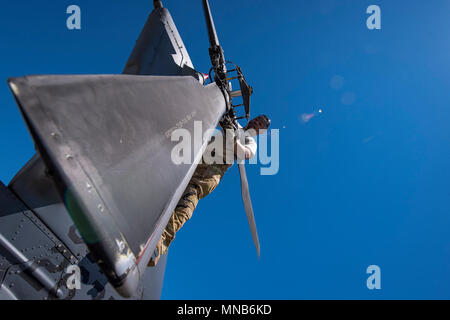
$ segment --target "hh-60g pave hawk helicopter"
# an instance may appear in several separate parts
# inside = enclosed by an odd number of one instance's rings
[[[147,267],[160,237],[182,193],[186,187],[198,163],[176,165],[170,160],[174,142],[164,134],[188,115],[192,115],[182,126],[190,132],[194,131],[194,121],[201,121],[205,132],[226,121],[236,124],[239,118],[249,118],[252,89],[247,83],[239,66],[229,71],[216,33],[208,0],[202,0],[209,34],[212,69],[215,79],[209,84],[204,84],[207,77],[195,70],[170,14],[160,1],[154,1],[154,7],[127,63],[122,75],[101,75],[29,76],[9,79],[8,82],[36,146],[37,153],[15,176],[8,187],[0,183],[0,299],[160,299],[167,256],[162,257],[156,268]],[[242,194],[255,245],[259,253],[259,244],[244,165],[240,164]],[[245,116],[237,117],[232,100],[241,95]],[[81,288],[66,285],[76,270],[80,271]],[[207,142],[193,150],[196,160],[200,159]],[[239,80],[240,90],[232,91],[229,81]]]

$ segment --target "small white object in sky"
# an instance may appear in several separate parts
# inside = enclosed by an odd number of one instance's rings
[[[313,113],[305,113],[300,116],[300,120],[301,122],[306,123],[308,122],[315,117],[316,117],[323,113],[323,109],[321,108],[319,108],[318,111],[314,111]]]
[[[301,115],[301,121],[304,123],[306,123],[310,121],[315,115],[314,113],[308,113],[310,114],[305,113]]]

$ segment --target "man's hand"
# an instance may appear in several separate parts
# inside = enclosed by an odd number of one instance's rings
[[[262,130],[265,130],[269,128],[271,122],[269,118],[268,117],[264,115],[261,115],[251,120],[248,124],[244,129],[245,130],[253,130],[257,133],[255,134],[260,134],[261,129]]]

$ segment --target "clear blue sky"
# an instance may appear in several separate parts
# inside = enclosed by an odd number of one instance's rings
[[[211,0],[218,31],[227,58],[241,64],[255,90],[253,112],[271,115],[273,128],[280,128],[281,171],[275,176],[259,176],[259,167],[248,168],[261,242],[261,261],[257,260],[241,201],[237,169],[233,168],[211,196],[201,201],[193,218],[179,234],[170,252],[163,294],[164,299],[343,299],[450,298],[450,45],[449,1],[321,0],[308,1],[230,0]],[[28,74],[120,73],[152,6],[152,1],[63,0],[59,1],[6,1],[0,13],[1,78]],[[4,81],[0,88],[0,111],[1,180],[6,184],[34,153],[33,144],[7,86]],[[210,65],[201,1],[164,0],[173,16],[197,69],[207,71]],[[82,31],[68,31],[65,26],[66,7],[77,3],[82,9]],[[370,32],[366,26],[366,8],[372,4],[380,5],[382,12],[382,30]],[[366,268],[372,264],[380,265],[382,275],[382,291],[369,291],[366,287]],[[304,124],[300,115],[315,112],[321,107],[325,112]]]

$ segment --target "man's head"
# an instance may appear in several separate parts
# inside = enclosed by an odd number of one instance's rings
[[[258,135],[260,132],[260,130],[265,130],[269,128],[271,121],[266,115],[261,115],[251,120],[246,127],[245,130],[249,130],[251,129],[255,130]]]

